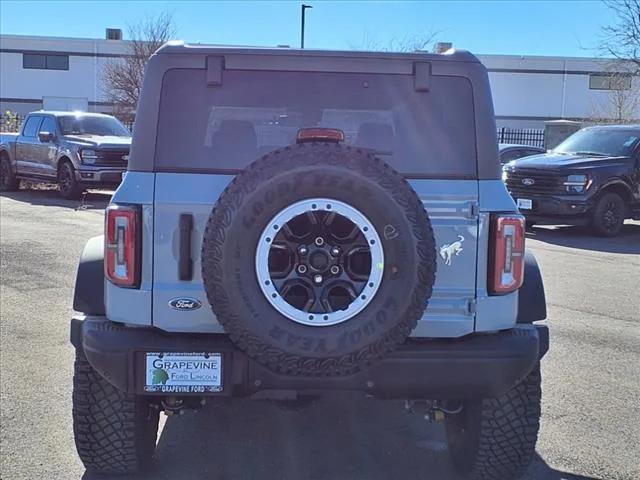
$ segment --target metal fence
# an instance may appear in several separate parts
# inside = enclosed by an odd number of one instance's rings
[[[544,147],[545,141],[544,129],[517,129],[502,127],[497,130],[498,143],[506,143],[519,144],[540,147]]]

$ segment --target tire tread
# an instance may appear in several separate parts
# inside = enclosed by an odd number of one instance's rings
[[[230,182],[214,207],[205,230],[202,251],[203,282],[208,299],[216,316],[234,343],[251,357],[280,374],[312,376],[349,375],[380,359],[404,342],[423,314],[435,282],[436,262],[434,233],[424,205],[406,179],[368,150],[354,147],[323,143],[307,143],[285,147],[267,154],[253,163]],[[410,304],[396,325],[382,338],[358,351],[336,357],[316,358],[294,355],[266,343],[241,325],[227,293],[226,276],[222,269],[226,232],[246,196],[252,193],[259,185],[272,179],[275,173],[300,167],[300,157],[304,157],[306,166],[329,165],[339,165],[356,170],[388,191],[396,202],[407,212],[416,212],[408,217],[417,246],[418,267]],[[422,218],[418,218],[418,212],[422,212]]]
[[[80,458],[87,469],[102,473],[133,473],[145,466],[152,457],[155,446],[155,437],[157,433],[157,412],[150,411],[148,405],[142,398],[125,394],[112,385],[93,369],[82,353],[77,353],[74,366],[73,389],[73,427],[76,446]]]
[[[475,451],[467,451],[461,470],[467,480],[512,480],[520,477],[532,461],[539,431],[541,408],[541,378],[539,364],[525,379],[506,393],[496,398],[482,399],[479,410],[480,419],[477,437],[473,443],[476,447]]]

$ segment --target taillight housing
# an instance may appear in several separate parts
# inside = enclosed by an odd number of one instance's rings
[[[140,284],[141,243],[140,214],[140,206],[124,205],[116,205],[112,204],[106,209],[105,226],[105,248],[104,263],[105,275],[109,281],[121,287],[138,288]]]
[[[491,216],[491,250],[489,274],[489,292],[494,295],[503,295],[514,291],[521,287],[524,279],[525,226],[525,220],[523,216],[514,214],[499,214]]]

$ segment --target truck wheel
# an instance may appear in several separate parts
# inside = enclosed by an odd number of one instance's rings
[[[142,469],[150,463],[155,450],[159,416],[159,410],[152,407],[144,397],[125,394],[112,385],[93,369],[81,352],[77,352],[74,368],[72,405],[73,403],[73,425],[76,447],[80,458],[86,468],[97,473],[131,473]]]
[[[72,164],[68,161],[64,161],[59,168],[58,179],[59,188],[61,196],[67,199],[79,199],[83,191],[75,176],[75,170]]]
[[[16,177],[11,166],[9,157],[5,154],[0,156],[0,191],[13,191],[18,190],[20,182]]]
[[[596,234],[607,237],[617,236],[622,229],[625,218],[626,206],[624,200],[617,194],[613,192],[603,194],[592,211],[592,226]]]
[[[541,408],[541,379],[539,363],[524,380],[509,391],[499,397],[464,402],[462,412],[455,414],[446,414],[445,423],[449,450],[454,466],[465,478],[475,480],[509,480],[519,478],[530,463],[534,454],[539,427]]]
[[[327,143],[307,143],[284,148],[257,160],[230,184],[213,209],[204,235],[202,249],[202,276],[210,305],[232,340],[251,357],[276,372],[304,376],[332,376],[349,374],[383,357],[404,342],[425,310],[435,279],[436,259],[435,242],[429,218],[419,197],[401,176],[368,150]]]

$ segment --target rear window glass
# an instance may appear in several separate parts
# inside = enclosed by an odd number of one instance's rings
[[[176,70],[168,71],[163,79],[156,150],[156,169],[181,169],[240,170],[269,151],[294,143],[299,128],[315,127],[338,128],[345,133],[345,143],[373,149],[397,170],[407,176],[438,175],[476,176],[475,137],[471,84],[465,79],[456,77],[431,77],[430,92],[415,91],[413,76],[401,75],[260,71],[225,71],[222,86],[207,86],[204,70]]]

